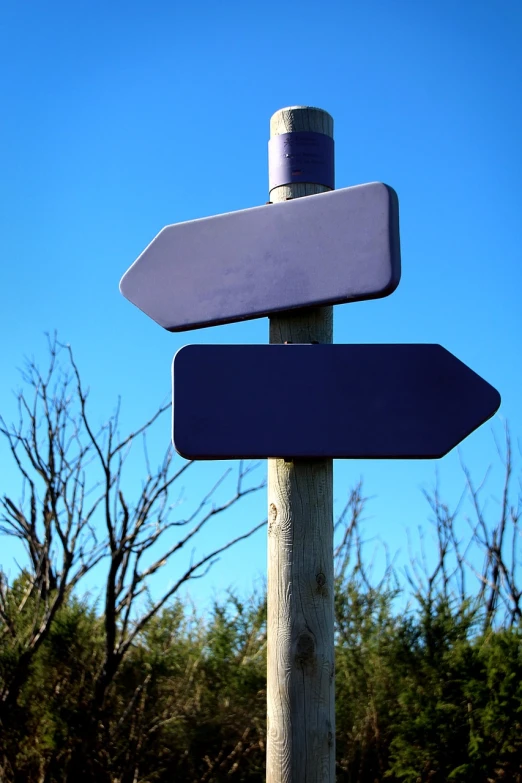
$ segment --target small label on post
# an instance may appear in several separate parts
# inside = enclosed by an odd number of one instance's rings
[[[296,183],[312,183],[334,189],[334,141],[331,137],[321,133],[304,131],[277,135],[269,141],[269,191],[279,186]]]

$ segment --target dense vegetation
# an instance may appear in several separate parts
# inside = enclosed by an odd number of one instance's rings
[[[31,666],[31,671],[1,736],[2,781],[75,781],[79,764],[97,781],[264,781],[265,685],[265,602],[261,594],[244,603],[231,595],[204,620],[177,601],[153,618],[136,639],[109,691],[96,727],[96,742],[85,759],[83,747],[99,664],[103,657],[103,619],[88,604],[71,597],[63,606]],[[479,630],[480,607],[454,603],[438,595],[405,612],[393,611],[394,592],[383,585],[380,589],[365,588],[353,577],[337,582],[337,741],[338,781],[522,781],[522,647],[518,626]],[[0,650],[0,677],[5,678],[14,653],[5,643]],[[23,590],[24,576],[11,587],[15,595]],[[23,633],[24,616],[19,621],[19,633]]]
[[[203,616],[178,597],[178,587],[207,568],[208,557],[190,565],[172,589],[154,601],[142,588],[153,573],[138,557],[157,541],[159,528],[171,524],[165,500],[171,488],[170,462],[151,472],[135,498],[123,495],[122,462],[111,463],[120,443],[130,444],[134,435],[118,440],[115,425],[95,436],[86,416],[86,398],[78,374],[56,378],[58,343],[51,343],[52,372],[43,376],[32,364],[26,380],[36,396],[26,408],[29,428],[1,426],[27,487],[20,503],[4,491],[1,520],[3,534],[17,537],[27,548],[29,565],[10,582],[0,570],[0,782],[5,783],[93,783],[264,781],[266,692],[266,604],[263,590],[244,599],[230,593]],[[464,470],[467,495],[475,516],[466,539],[459,527],[459,516],[442,502],[437,491],[427,497],[432,509],[433,556],[423,563],[413,558],[405,574],[389,564],[378,579],[364,559],[362,487],[354,488],[338,525],[336,559],[336,636],[337,780],[352,783],[444,783],[448,781],[522,781],[522,644],[519,540],[520,498],[513,489],[513,460],[509,435],[501,452],[506,474],[496,518],[486,516],[480,488]],[[189,518],[177,521],[180,530],[200,531],[202,525],[256,488],[241,488],[245,469],[230,500],[207,506],[208,495]],[[102,498],[110,496],[111,504],[95,506],[98,528],[105,523],[106,539],[94,539],[88,516],[88,472],[94,470],[93,456],[101,460]],[[82,579],[103,555],[109,558],[102,604],[82,594]],[[157,571],[168,559],[169,551],[153,563]]]

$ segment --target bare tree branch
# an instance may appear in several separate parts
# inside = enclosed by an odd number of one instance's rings
[[[106,572],[104,594],[105,654],[97,679],[92,713],[94,723],[100,716],[106,692],[122,660],[138,634],[184,583],[205,574],[221,553],[254,533],[264,522],[183,566],[177,580],[144,608],[141,597],[151,594],[151,581],[178,551],[194,540],[211,521],[263,487],[265,482],[245,486],[245,479],[256,466],[241,463],[234,491],[226,501],[214,502],[230,477],[227,470],[183,518],[174,516],[178,504],[171,502],[171,492],[194,462],[176,461],[170,446],[155,469],[147,448],[147,434],[170,408],[170,404],[163,404],[140,426],[122,437],[119,431],[120,400],[110,418],[99,428],[92,426],[87,391],[70,346],[61,344],[55,336],[48,336],[49,361],[45,371],[41,371],[33,359],[27,362],[22,376],[26,387],[17,393],[18,421],[10,426],[0,417],[0,434],[4,437],[23,484],[19,502],[11,493],[0,498],[0,532],[19,540],[26,549],[28,562],[15,593],[5,577],[0,571],[0,631],[18,652],[18,662],[10,682],[0,683],[0,721],[6,720],[26,678],[32,658],[50,630],[57,612],[88,572],[106,560]],[[127,457],[141,443],[145,477],[140,488],[123,480]],[[178,528],[186,530],[176,542],[170,540],[170,533]],[[86,748],[92,738],[86,736]]]

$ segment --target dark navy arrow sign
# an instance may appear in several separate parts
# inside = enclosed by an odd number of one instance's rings
[[[173,441],[178,452],[186,458],[203,459],[284,457],[291,458],[438,458],[443,456],[495,413],[500,405],[500,395],[494,388],[444,348],[435,344],[370,345],[186,345],[176,354],[173,364]],[[277,386],[277,393],[267,394],[268,385]]]
[[[162,230],[124,275],[120,284],[122,294],[163,327],[171,331],[180,331],[254,318],[302,307],[328,305],[387,296],[394,291],[400,280],[398,201],[394,190],[380,182],[363,185],[168,226]]]

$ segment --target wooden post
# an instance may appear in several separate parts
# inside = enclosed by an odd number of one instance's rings
[[[297,461],[271,458],[268,462],[268,642],[267,679],[267,783],[335,783],[334,618],[333,589],[333,473],[332,460]],[[304,311],[289,312],[270,318],[270,343],[331,343],[333,339],[333,307],[323,307]],[[298,106],[279,110],[271,117],[270,136],[299,131],[314,131],[333,137],[333,118],[321,109]],[[296,183],[277,187],[269,193],[272,203],[323,192],[331,188],[314,183]],[[277,395],[278,378],[271,378],[269,393]]]

